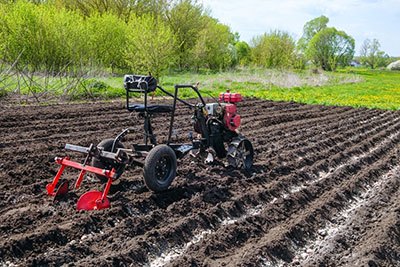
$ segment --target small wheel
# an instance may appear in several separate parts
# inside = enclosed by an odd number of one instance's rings
[[[119,164],[112,160],[107,159],[103,159],[93,158],[92,161],[92,166],[103,169],[107,169],[110,170],[113,168],[116,170],[117,174],[117,178],[121,176],[125,168],[125,165]],[[115,146],[113,151],[111,151],[114,141],[114,139],[105,139],[98,144],[97,147],[102,147],[104,151],[110,152],[115,152],[120,148],[124,148],[123,144],[121,142],[117,142]],[[107,178],[104,176],[100,176],[102,175],[95,174],[95,175],[100,181],[104,183],[107,182]]]
[[[158,145],[151,149],[145,160],[144,167],[144,180],[147,187],[151,190],[155,192],[160,192],[165,190],[169,187],[176,175],[177,163],[175,152],[167,145]]]
[[[253,164],[254,152],[253,147],[251,143],[248,139],[244,138],[235,138],[230,144],[229,146],[228,153],[227,157],[229,165],[236,168],[241,168],[247,170],[251,169],[251,168]]]

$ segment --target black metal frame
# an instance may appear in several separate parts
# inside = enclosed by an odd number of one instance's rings
[[[148,144],[148,139],[150,136],[150,140],[153,145],[155,145],[156,141],[155,141],[151,125],[150,116],[147,106],[148,102],[147,99],[149,90],[148,83],[143,79],[143,80],[138,82],[137,87],[139,87],[135,89],[131,88],[128,88],[126,84],[125,86],[126,92],[126,101],[127,109],[129,109],[129,101],[130,97],[129,93],[144,93],[144,104],[145,108],[144,117],[144,127],[145,133],[144,142],[147,146]],[[126,129],[118,136],[114,142],[113,147],[114,148],[116,143],[118,142],[120,138],[118,138],[120,135],[126,131],[127,131],[126,134],[123,134],[124,137],[129,131]],[[144,78],[147,76],[139,76]]]
[[[173,106],[170,123],[168,140],[167,143],[169,145],[171,141],[172,136],[173,126],[175,115],[176,105],[177,101],[179,101],[187,106],[192,109],[196,107],[196,105],[194,105],[183,100],[179,98],[178,97],[178,93],[179,89],[186,88],[190,88],[195,91],[199,98],[203,106],[203,108],[206,104],[199,91],[197,87],[192,85],[175,85],[174,88],[175,90],[174,95],[172,95],[159,86],[156,86],[159,88],[165,93],[173,97],[174,101],[173,102]]]
[[[149,90],[148,84],[144,79],[150,76],[133,76],[139,79],[139,82],[135,83],[136,88],[130,88],[125,83],[126,95],[126,104],[128,111],[130,106],[130,93],[144,93],[144,112],[141,114],[144,119],[144,144],[133,144],[134,152],[142,156],[146,156],[148,151],[149,151],[157,144],[151,124],[151,119],[152,115],[148,109],[148,93],[155,91],[157,88],[164,93],[164,94],[173,98],[173,103],[170,118],[168,137],[166,144],[174,150],[178,158],[182,158],[184,156],[192,149],[198,147],[191,144],[172,144],[172,136],[175,117],[176,106],[178,101],[191,109],[199,107],[199,104],[195,105],[184,100],[178,97],[179,89],[189,88],[196,92],[196,93],[202,105],[201,110],[206,104],[197,87],[192,85],[175,85],[173,94],[167,91],[159,85],[156,86],[154,90]],[[132,128],[128,128],[123,131],[115,138],[112,151],[117,143],[132,130]],[[207,133],[206,126],[206,122],[205,119],[201,126],[204,127],[204,132]],[[202,137],[208,141],[208,134]],[[138,164],[135,160],[133,163]],[[148,143],[150,138],[150,144]]]
[[[105,151],[101,148],[94,146],[88,148],[84,147],[75,146],[67,144],[66,149],[69,150],[89,154],[99,159],[114,160],[118,166],[144,166],[143,158],[146,158],[150,150],[158,144],[152,130],[151,121],[152,113],[148,109],[148,93],[156,90],[158,87],[164,94],[173,98],[172,108],[170,112],[170,120],[168,136],[166,143],[175,153],[178,159],[183,157],[194,149],[200,149],[200,152],[204,152],[207,149],[214,146],[216,136],[212,132],[209,127],[213,120],[208,120],[204,113],[204,109],[206,104],[197,87],[193,85],[175,85],[173,94],[159,86],[152,80],[151,89],[146,79],[154,78],[150,76],[139,76],[127,75],[138,79],[134,83],[135,88],[132,88],[125,83],[126,95],[126,104],[129,111],[130,104],[130,93],[144,93],[144,108],[140,107],[140,114],[144,119],[144,143],[132,143],[130,148],[120,148],[116,149],[116,145],[128,134],[135,130],[131,127],[125,129],[115,137],[111,151]],[[173,125],[174,125],[177,102],[181,103],[195,112],[194,116],[198,120],[200,129],[201,139],[191,139],[191,143],[177,144],[172,142]],[[198,96],[201,103],[193,104],[179,98],[179,90],[186,88],[192,89]],[[230,140],[238,134],[234,132],[225,131]],[[217,151],[217,156],[222,157],[218,153]],[[226,141],[225,138],[221,141]]]

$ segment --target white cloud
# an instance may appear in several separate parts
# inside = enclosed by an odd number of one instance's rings
[[[345,31],[356,39],[356,51],[358,52],[362,43],[365,38],[377,38],[380,42],[384,51],[394,56],[400,56],[400,36],[398,28],[400,25],[400,0],[333,0],[329,1],[315,0],[305,0],[301,1],[291,0],[249,0],[245,1],[231,0],[203,0],[204,7],[210,7],[212,16],[218,18],[221,22],[230,26],[233,31],[239,31],[242,40],[248,41],[255,36],[276,29],[284,30],[293,35],[296,39],[301,36],[303,27],[306,22],[321,15],[325,15],[329,17],[330,21],[329,25]]]

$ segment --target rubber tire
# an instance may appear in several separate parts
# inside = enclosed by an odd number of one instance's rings
[[[114,165],[112,161],[110,160],[104,160],[102,161],[96,158],[92,158],[92,166],[103,169],[109,169],[113,167],[118,170],[117,166],[112,166]],[[109,139],[105,139],[98,144],[97,147],[103,147],[104,151],[111,152],[112,147],[114,140],[115,139],[110,138]],[[102,183],[106,183],[108,179],[104,176],[103,176],[96,174],[95,175]],[[118,148],[124,148],[123,144],[120,142],[118,142],[115,147],[113,152],[116,152]],[[121,170],[119,174],[118,172],[117,178],[122,174],[123,170]]]
[[[158,145],[151,149],[145,160],[143,171],[144,180],[147,187],[151,190],[155,192],[160,192],[165,191],[169,187],[176,175],[177,164],[177,160],[176,155],[172,148],[167,145],[163,144],[162,145]],[[161,181],[157,176],[156,170],[156,166],[158,162],[161,158],[165,158],[169,161],[168,165],[170,165],[165,178]]]

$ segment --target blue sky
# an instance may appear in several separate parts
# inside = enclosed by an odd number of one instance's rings
[[[289,32],[296,40],[301,37],[304,24],[308,21],[321,15],[327,16],[330,20],[328,25],[344,31],[355,39],[356,43],[356,54],[359,54],[360,48],[363,42],[367,38],[372,39],[377,38],[381,45],[381,49],[391,56],[400,56],[400,0],[332,0],[328,1],[316,0],[241,0],[200,0],[206,8],[210,10],[212,16],[230,27],[232,31],[239,32],[242,40],[249,42],[253,37],[275,29],[283,30]]]

